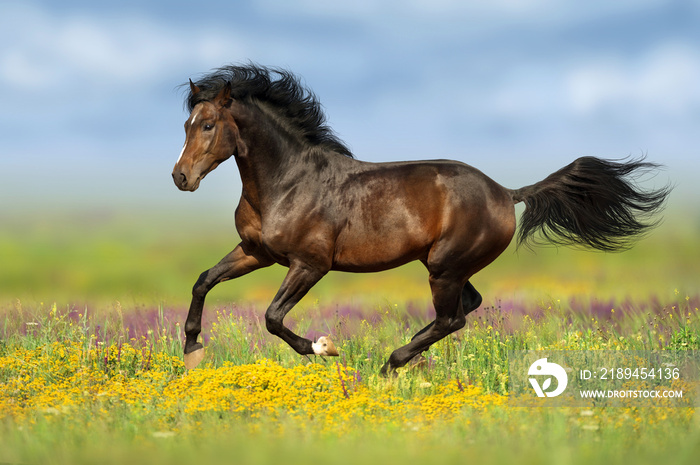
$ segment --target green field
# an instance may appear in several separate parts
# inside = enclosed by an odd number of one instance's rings
[[[289,322],[301,335],[331,334],[342,355],[336,359],[303,358],[265,331],[262,316],[284,275],[284,268],[271,268],[220,286],[209,295],[204,328],[208,353],[201,367],[186,374],[181,361],[182,327],[193,281],[237,243],[231,214],[191,213],[185,227],[176,215],[120,211],[9,216],[0,230],[0,463],[273,463],[347,463],[351,462],[418,463],[696,463],[700,452],[700,417],[695,408],[643,407],[515,407],[509,403],[508,352],[514,350],[700,350],[700,218],[670,211],[663,224],[628,253],[606,254],[557,249],[510,250],[472,280],[484,296],[484,307],[471,315],[465,329],[430,348],[422,366],[401,370],[397,378],[383,379],[377,373],[391,350],[405,343],[431,318],[426,272],[418,264],[375,275],[329,274],[290,315]]]

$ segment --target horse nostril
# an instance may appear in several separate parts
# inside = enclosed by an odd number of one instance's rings
[[[174,182],[179,186],[185,186],[187,181],[187,178],[185,174],[181,172],[173,172],[172,175]]]

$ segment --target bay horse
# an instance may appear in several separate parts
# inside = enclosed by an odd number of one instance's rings
[[[185,124],[185,142],[171,176],[181,191],[195,191],[205,176],[233,155],[242,180],[242,195],[234,216],[241,242],[216,265],[201,274],[195,284],[185,326],[184,358],[187,369],[195,368],[205,355],[202,343],[198,342],[205,296],[217,284],[277,263],[290,269],[265,313],[266,329],[289,344],[298,354],[339,355],[330,338],[322,337],[315,342],[299,336],[284,325],[284,317],[325,274],[332,270],[348,272],[378,272],[419,259],[427,269],[436,319],[390,355],[380,373],[392,374],[439,340],[465,326],[467,315],[479,307],[483,298],[468,280],[506,250],[516,231],[515,203],[526,202],[517,239],[518,245],[544,241],[560,245],[581,245],[607,252],[630,247],[632,240],[657,224],[650,216],[662,209],[670,188],[644,191],[635,181],[636,175],[659,167],[640,158],[611,161],[590,157],[580,158],[536,184],[513,190],[503,187],[470,165],[448,160],[372,163],[357,160],[327,124],[317,97],[287,70],[249,64],[223,67],[190,84],[185,103],[190,114]]]

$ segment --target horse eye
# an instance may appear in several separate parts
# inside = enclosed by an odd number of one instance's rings
[[[205,124],[203,127],[204,132],[205,131],[209,131],[213,129],[213,125],[209,124]]]

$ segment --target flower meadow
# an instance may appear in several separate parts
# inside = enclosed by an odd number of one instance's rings
[[[394,463],[420,460],[435,463],[488,459],[497,463],[573,463],[670,460],[674,463],[696,463],[700,447],[700,417],[694,407],[597,406],[545,408],[517,407],[509,403],[508,351],[519,350],[700,350],[700,297],[678,294],[673,302],[598,301],[575,298],[545,302],[509,301],[482,308],[468,316],[468,327],[432,347],[421,360],[389,379],[378,376],[379,369],[392,350],[405,342],[433,316],[428,305],[388,303],[322,306],[318,303],[298,310],[287,322],[297,332],[311,338],[330,334],[340,351],[340,358],[302,357],[264,330],[263,308],[231,306],[207,307],[203,335],[207,354],[200,368],[186,372],[181,357],[185,308],[125,308],[117,301],[108,308],[47,304],[28,307],[18,300],[0,311],[0,463],[178,463],[197,459],[225,463],[268,463],[274,460],[340,463],[366,459]]]

